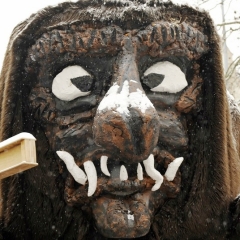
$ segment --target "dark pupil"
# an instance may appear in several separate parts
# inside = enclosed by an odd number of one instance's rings
[[[151,89],[159,85],[160,84],[161,84],[164,79],[165,75],[154,73],[150,73],[152,74],[148,74],[147,76],[144,76],[143,80],[143,84],[144,84],[150,88]]]
[[[79,77],[70,79],[73,84],[80,90],[83,92],[86,92],[90,90],[93,84],[93,80],[92,76],[83,76]]]

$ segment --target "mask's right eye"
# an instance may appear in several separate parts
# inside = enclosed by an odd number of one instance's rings
[[[187,80],[185,75],[178,66],[172,63],[167,61],[162,61],[164,62],[158,62],[153,65],[144,72],[143,81],[144,84],[149,87],[151,91],[155,92],[159,92],[176,93],[182,91],[188,84]]]
[[[58,74],[55,77],[52,84],[52,91],[55,96],[61,100],[68,101],[74,100],[75,99],[79,97],[85,96],[90,94],[90,90],[93,84],[93,77],[85,70],[80,66],[74,65],[76,66],[71,66],[67,67],[64,69]]]

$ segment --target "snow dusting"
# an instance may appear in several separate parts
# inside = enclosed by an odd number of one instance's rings
[[[129,115],[129,108],[133,107],[134,108],[138,108],[143,114],[149,108],[154,108],[152,104],[145,94],[139,89],[135,92],[130,93],[129,88],[129,83],[126,79],[123,84],[122,89],[119,91],[120,86],[116,83],[111,87],[104,98],[101,102],[98,108],[98,111],[111,110],[119,112],[119,113]],[[133,80],[132,80],[130,81],[137,82]]]
[[[22,141],[20,140],[29,139],[36,140],[36,139],[32,134],[24,132],[21,133],[10,138],[6,140],[1,142],[0,145],[0,150],[3,149],[9,145],[11,145],[15,143]]]

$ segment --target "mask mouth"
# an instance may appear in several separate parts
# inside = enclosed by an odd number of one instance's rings
[[[57,151],[57,154],[65,163],[69,173],[66,183],[66,196],[70,204],[73,195],[78,195],[81,193],[81,199],[86,198],[97,197],[102,194],[107,194],[117,196],[129,196],[136,193],[145,191],[146,190],[157,191],[161,188],[162,184],[171,183],[174,179],[183,160],[183,157],[174,158],[171,154],[166,151],[155,148],[152,154],[145,160],[141,162],[128,164],[124,161],[120,161],[115,159],[109,154],[105,152],[98,154],[93,157],[94,153],[90,154],[81,161],[75,161],[73,156],[69,153],[65,151]],[[76,196],[73,199],[77,200]]]
[[[75,161],[72,155],[64,151],[57,151],[58,155],[65,163],[69,173],[65,184],[65,201],[71,206],[81,206],[85,209],[91,210],[97,230],[104,236],[110,238],[134,238],[143,236],[148,233],[155,213],[167,198],[175,198],[180,191],[181,175],[178,170],[183,160],[183,157],[175,158],[166,151],[155,148],[152,154],[145,161],[138,163],[126,164],[127,161],[122,161],[114,159],[110,154],[105,152],[88,154],[82,161]]]

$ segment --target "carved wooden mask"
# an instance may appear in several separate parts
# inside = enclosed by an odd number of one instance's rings
[[[48,152],[52,153],[58,164],[58,174],[64,184],[63,195],[66,204],[74,208],[83,210],[86,214],[93,217],[98,232],[109,238],[137,238],[147,234],[156,214],[166,201],[177,197],[181,190],[183,165],[189,154],[190,137],[192,118],[201,108],[201,86],[203,82],[201,77],[199,60],[208,50],[208,38],[196,22],[182,19],[179,14],[171,18],[167,15],[158,16],[154,19],[144,17],[146,10],[135,12],[133,7],[132,14],[133,21],[129,16],[113,20],[105,18],[104,20],[89,17],[83,21],[68,21],[66,15],[64,24],[59,20],[44,29],[28,49],[24,66],[26,74],[25,81],[28,86],[25,91],[28,97],[25,107],[27,114],[34,118],[33,129],[44,132],[49,147]],[[103,15],[107,5],[96,9]],[[41,164],[51,164],[42,157]],[[41,147],[41,138],[37,143]],[[155,6],[148,6],[149,10]],[[70,16],[69,11],[64,14]],[[70,12],[77,11],[72,8]]]

